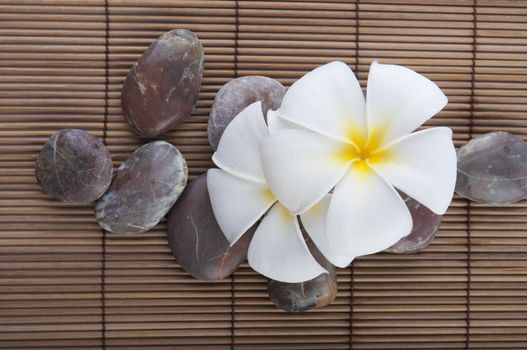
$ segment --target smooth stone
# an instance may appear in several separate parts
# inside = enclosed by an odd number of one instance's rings
[[[206,280],[219,280],[231,275],[246,258],[249,244],[255,230],[256,225],[247,232],[231,247],[221,230],[213,214],[207,187],[206,174],[204,174],[188,184],[185,190],[168,215],[168,227],[167,234],[171,250],[176,260],[186,272],[199,279]]]
[[[324,273],[313,279],[305,282],[297,283],[289,283],[273,280],[269,280],[267,289],[271,301],[280,309],[287,312],[304,312],[314,308],[320,308],[328,305],[335,300],[337,292],[337,283],[335,267],[328,261],[323,256],[310,239],[307,243],[310,250],[315,258],[329,273]]]
[[[143,55],[138,59],[129,72],[124,83],[122,90],[121,102],[123,114],[130,125],[138,134],[144,137],[154,137],[173,128],[189,117],[198,98],[203,73],[204,55],[201,44],[197,36],[190,31],[177,29],[167,32],[153,42]]]
[[[46,193],[52,197],[66,202],[79,204],[93,202],[103,195],[111,183],[113,169],[111,156],[101,140],[80,129],[62,129],[49,138],[41,150],[36,162],[35,173],[38,181]]]
[[[98,223],[104,230],[116,233],[137,233],[144,232],[155,226],[167,213],[183,191],[187,182],[187,166],[184,158],[176,147],[164,141],[156,141],[144,145],[135,151],[118,169],[109,189],[96,203],[95,212]]]
[[[413,220],[413,227],[411,233],[399,240],[396,244],[385,250],[387,252],[401,254],[409,254],[416,253],[426,248],[433,240],[442,220],[442,215],[438,215],[436,214],[426,207],[412,198],[401,192],[399,192],[410,212]]]
[[[519,201],[527,196],[527,144],[520,138],[509,133],[500,131],[486,134],[473,139],[459,149],[457,154],[458,164],[456,191],[459,195],[471,200],[487,204],[506,204]]]
[[[209,142],[213,149],[216,150],[220,139],[226,127],[241,111],[254,102],[261,100],[263,113],[265,117],[269,109],[275,110],[279,108],[286,89],[281,83],[271,78],[260,76],[246,76],[231,80],[222,87],[218,92],[213,103],[209,117],[208,126],[208,136]]]

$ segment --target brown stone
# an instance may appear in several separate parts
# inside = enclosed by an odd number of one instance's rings
[[[112,177],[112,165],[111,156],[101,140],[89,134],[84,130],[74,129],[63,129],[53,135],[44,145],[36,161],[35,173],[38,181],[46,193],[52,197],[70,203],[86,203],[94,201],[104,194],[110,184]]]
[[[473,139],[458,150],[458,166],[456,192],[467,199],[487,204],[496,204],[496,205],[513,203],[527,197],[527,144],[521,138],[506,132],[492,132]]]
[[[179,151],[172,145],[164,141],[156,141],[144,145],[134,152],[118,169],[109,189],[96,203],[95,212],[99,225],[105,230],[117,233],[138,233],[146,231],[155,226],[165,215],[176,201],[182,192],[187,182],[187,168],[185,160]]]
[[[255,231],[255,226],[245,234],[231,247],[221,230],[213,214],[207,187],[206,174],[203,174],[188,185],[183,193],[168,215],[168,238],[171,250],[176,260],[184,270],[196,278],[206,280],[219,280],[231,275],[246,258],[250,241]]]
[[[130,126],[140,135],[146,137],[153,137],[171,129],[189,117],[198,98],[203,71],[204,56],[202,46],[196,35],[189,30],[173,30],[164,34],[155,41],[138,60],[127,75],[122,91],[122,111]]]
[[[323,256],[312,241],[308,239],[307,243],[310,250],[315,258],[329,273],[324,273],[313,279],[305,282],[297,283],[289,283],[272,280],[269,280],[267,289],[271,300],[278,308],[288,312],[304,312],[314,308],[320,308],[328,305],[333,302],[336,297],[337,291],[337,283],[335,267],[328,261]]]
[[[283,96],[285,93],[285,89],[281,83],[271,78],[260,76],[245,76],[230,81],[219,90],[212,106],[208,124],[208,136],[210,145],[216,150],[220,139],[226,127],[241,111],[254,102],[261,100],[264,117],[269,109],[275,110],[280,107]]]
[[[402,254],[409,254],[416,253],[426,248],[433,240],[442,220],[442,215],[438,215],[433,212],[423,205],[405,194],[400,192],[400,194],[408,208],[411,214],[413,222],[413,227],[411,233],[399,240],[396,244],[385,250],[386,252]]]

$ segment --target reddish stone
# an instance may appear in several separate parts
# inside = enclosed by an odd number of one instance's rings
[[[134,152],[118,169],[109,189],[96,203],[95,212],[99,224],[103,229],[116,233],[138,233],[147,231],[156,225],[167,213],[183,191],[187,181],[187,166],[185,160],[176,147],[164,141],[156,141],[144,145]]]
[[[412,198],[401,192],[399,192],[406,204],[411,214],[413,222],[413,227],[411,233],[400,240],[395,244],[384,251],[401,254],[409,254],[416,253],[426,248],[433,240],[442,220],[442,216],[436,214]]]
[[[189,184],[168,215],[168,238],[171,250],[176,260],[184,270],[196,278],[206,280],[219,280],[231,275],[246,258],[250,241],[255,231],[255,226],[245,234],[231,247],[221,230],[213,214],[207,187],[206,174],[203,174]]]
[[[280,107],[285,90],[282,84],[275,80],[267,77],[259,76],[245,76],[230,81],[219,90],[212,106],[208,124],[208,136],[210,145],[216,150],[220,139],[226,127],[241,111],[254,102],[261,100],[263,113],[265,117],[269,109],[275,110]]]
[[[82,204],[94,201],[104,194],[110,184],[112,177],[112,165],[111,156],[101,140],[89,134],[84,130],[74,129],[64,129],[53,135],[44,145],[37,159],[35,171],[37,179],[45,192],[52,197],[70,203]]]
[[[459,149],[458,154],[458,173],[456,187],[456,193],[468,199],[487,204],[506,204],[516,202],[527,197],[527,144],[521,138],[506,132],[492,132],[473,139]]]
[[[337,291],[337,283],[335,267],[328,261],[323,256],[312,241],[308,239],[307,243],[310,250],[315,258],[329,273],[324,273],[313,279],[305,282],[297,283],[289,283],[272,280],[269,280],[267,289],[271,300],[278,308],[288,312],[304,312],[313,308],[320,308],[328,305],[333,302],[336,297]]]
[[[140,135],[146,137],[154,137],[173,128],[189,117],[198,98],[203,72],[204,56],[202,46],[196,35],[189,30],[173,30],[164,34],[155,41],[138,60],[131,69],[127,76],[122,89],[122,111],[130,126]]]

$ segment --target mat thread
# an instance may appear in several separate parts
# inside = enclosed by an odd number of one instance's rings
[[[354,349],[353,342],[353,320],[354,310],[353,306],[354,298],[354,261],[352,261],[350,265],[350,332],[349,339],[350,349]],[[354,73],[358,78],[359,66],[359,10],[360,0],[356,0],[355,11],[354,9],[355,19],[355,57],[354,55],[355,62],[355,66]]]
[[[108,119],[109,101],[109,7],[108,0],[104,0],[105,20],[105,65],[104,69],[105,73],[104,108],[103,131],[103,143],[106,145]],[[102,235],[102,259],[101,263],[102,267],[101,284],[101,302],[102,312],[101,316],[102,328],[102,338],[101,338],[103,350],[107,349],[106,348],[106,294],[105,288],[106,282],[105,278],[106,272],[106,230],[101,229]]]
[[[471,311],[470,307],[471,289],[471,245],[471,201],[467,199],[467,273],[466,296],[466,341],[465,348],[470,349],[470,341],[471,319],[470,315]],[[471,140],[473,136],[474,114],[475,77],[476,53],[477,48],[476,44],[477,36],[477,0],[474,0],[472,6],[473,22],[472,50],[471,73],[471,90],[469,104],[470,102],[469,121],[469,140]]]
[[[234,56],[233,60],[234,68],[234,78],[238,78],[238,51],[239,29],[239,5],[238,1],[234,1],[235,9],[235,26],[234,49]],[[231,335],[231,349],[234,350],[235,328],[235,293],[235,271],[231,276],[231,323],[230,327]]]

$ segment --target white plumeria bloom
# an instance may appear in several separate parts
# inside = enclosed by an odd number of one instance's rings
[[[324,238],[318,247],[335,266],[346,267],[355,257],[385,250],[412,231],[412,220],[409,210],[395,189],[399,189],[424,205],[437,214],[444,214],[453,196],[456,177],[456,156],[450,129],[442,127],[413,132],[447,104],[447,99],[438,86],[420,74],[401,66],[372,63],[369,73],[366,102],[359,84],[349,67],[341,62],[332,62],[314,70],[295,82],[286,93],[279,111],[268,114],[281,129],[268,136],[261,145],[263,170],[271,190],[278,200],[294,214],[303,214],[320,201],[327,212]],[[331,200],[325,196],[333,189]],[[306,228],[310,223],[302,217]],[[318,238],[312,237],[316,244]]]
[[[253,269],[271,279],[292,283],[307,281],[327,272],[312,256],[302,235],[297,217],[280,204],[270,190],[263,172],[260,155],[260,142],[270,134],[263,116],[261,102],[257,101],[244,109],[225,129],[217,149],[213,156],[213,161],[221,169],[210,169],[207,174],[207,184],[213,211],[219,225],[226,237],[232,245],[245,233],[264,216],[255,233],[250,244],[248,254],[248,262]],[[326,211],[322,202],[320,208],[317,206],[303,214],[303,219],[310,224],[305,226],[311,237],[316,237],[319,246],[326,247],[328,243],[325,237],[325,223]]]

